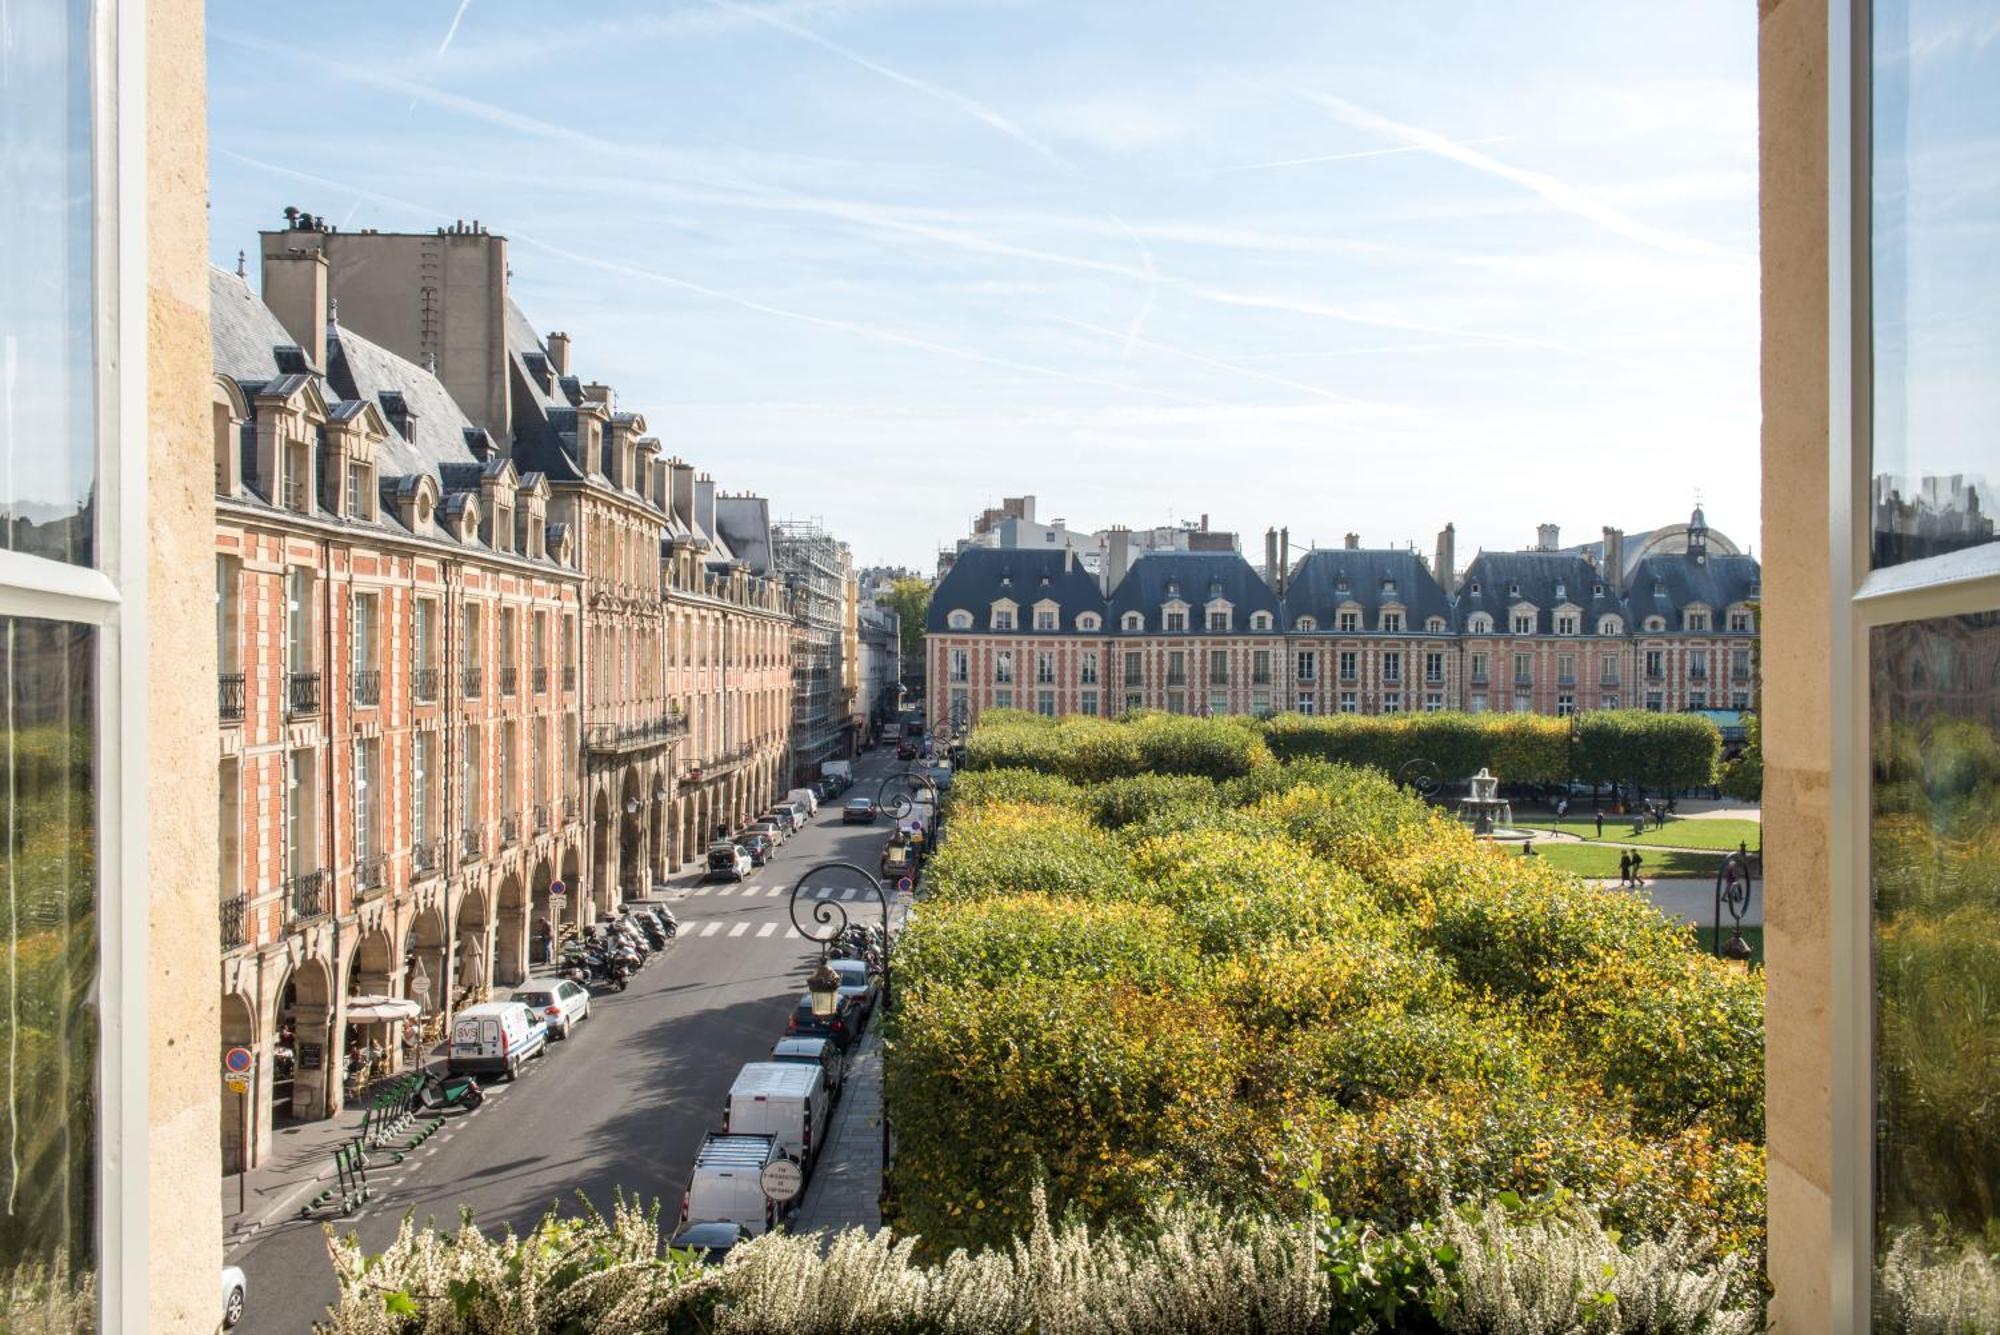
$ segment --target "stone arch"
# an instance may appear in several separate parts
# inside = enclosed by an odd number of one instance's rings
[[[235,990],[223,995],[220,1018],[221,1050],[225,1052],[241,1045],[258,1056],[248,1096],[241,1100],[224,1086],[219,1109],[223,1172],[240,1173],[260,1160],[258,1129],[265,1123],[264,1106],[271,1096],[270,1044],[260,1040],[254,1001]]]
[[[584,916],[585,901],[578,890],[581,883],[581,850],[574,843],[563,850],[561,865],[561,878],[569,891],[566,900],[559,906],[566,917],[562,920],[574,926],[583,925],[586,920]]]
[[[344,1060],[344,1039],[337,1026],[331,970],[324,959],[313,955],[302,962],[282,984],[274,1038],[288,1023],[292,1030],[295,1065],[285,1114],[296,1119],[317,1119],[336,1113]]]
[[[455,921],[455,949],[453,953],[454,998],[463,991],[463,1004],[474,1004],[489,992],[495,980],[493,933],[493,919],[485,887],[475,885],[467,887],[460,899]]]
[[[601,906],[606,902],[607,887],[614,882],[616,874],[616,858],[615,836],[610,794],[600,787],[595,800],[590,828],[590,880],[588,896],[592,903]],[[572,895],[579,893],[573,888]]]
[[[616,876],[598,888],[596,900],[601,911],[608,914],[614,911],[621,898],[632,896],[635,892],[630,880],[636,875],[643,875],[646,859],[645,830],[643,822],[645,797],[637,767],[627,767],[621,780],[617,811],[617,827]]]
[[[448,1010],[451,982],[448,932],[443,912],[437,904],[424,908],[411,925],[406,950],[406,996],[417,1002],[426,1016]]]
[[[559,930],[560,920],[559,916],[567,907],[567,903],[557,904],[549,892],[555,873],[550,861],[545,857],[537,862],[529,881],[528,932],[528,950],[531,964],[541,958],[536,953],[539,924],[546,923],[551,934]]]
[[[400,972],[390,936],[386,929],[378,928],[363,935],[357,943],[350,961],[348,994],[394,995]]]
[[[512,985],[524,981],[528,974],[530,925],[528,915],[528,901],[518,873],[510,870],[503,879],[499,890],[492,963],[492,980],[497,985]]]

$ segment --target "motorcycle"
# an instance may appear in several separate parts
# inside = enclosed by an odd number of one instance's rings
[[[414,1113],[440,1112],[447,1108],[461,1107],[469,1111],[477,1108],[483,1103],[484,1095],[476,1079],[470,1076],[441,1076],[433,1071],[425,1071],[410,1097],[410,1111]]]

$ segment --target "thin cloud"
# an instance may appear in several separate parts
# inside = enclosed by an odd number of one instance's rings
[[[436,59],[441,62],[457,33],[467,11],[473,0],[460,0],[450,25],[439,45],[436,54]]]
[[[1276,160],[1213,168],[1186,174],[1193,177],[1234,174],[1366,159],[1433,151],[1427,146],[1417,145],[1400,146]],[[1456,141],[1461,147],[1507,141],[1511,136],[1491,136],[1482,138]]]
[[[1679,254],[1751,264],[1753,258],[1727,248],[1646,224],[1596,199],[1555,176],[1509,164],[1430,129],[1392,120],[1339,97],[1304,89],[1300,95],[1329,112],[1342,123],[1382,134],[1446,159],[1527,188],[1551,205],[1635,242]]]

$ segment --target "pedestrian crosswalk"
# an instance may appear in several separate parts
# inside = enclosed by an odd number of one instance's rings
[[[684,935],[706,938],[722,934],[732,938],[747,935],[753,924],[742,922],[727,924],[720,920],[710,920],[687,931]],[[759,939],[770,937],[777,934],[780,924],[775,922],[767,922],[757,926],[755,937]],[[793,940],[802,938],[800,932],[794,926],[784,926],[781,939]]]

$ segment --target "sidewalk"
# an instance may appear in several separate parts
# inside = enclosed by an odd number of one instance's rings
[[[1695,926],[1713,926],[1715,919],[1715,884],[1713,879],[1679,878],[1648,879],[1638,892],[1669,918],[1677,918]],[[1751,881],[1750,894],[1743,920],[1744,927],[1762,925],[1762,878]],[[1614,891],[1624,889],[1614,877],[1595,881],[1604,889]],[[1725,909],[1722,922],[1727,927],[1732,921]]]
[[[882,1148],[882,1047],[876,1018],[862,1042],[850,1056],[840,1100],[829,1135],[800,1206],[786,1227],[793,1233],[830,1232],[857,1226],[872,1234],[882,1228],[879,1203],[883,1173]]]

